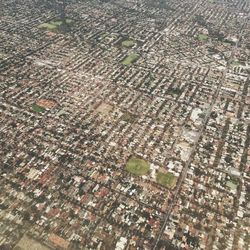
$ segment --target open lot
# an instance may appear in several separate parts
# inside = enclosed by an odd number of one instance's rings
[[[28,249],[33,250],[33,249],[36,250],[47,250],[51,249],[47,247],[34,239],[33,239],[26,235],[25,234],[14,248],[13,250],[30,250]]]

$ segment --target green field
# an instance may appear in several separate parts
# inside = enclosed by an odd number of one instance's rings
[[[117,39],[117,35],[112,33],[107,33],[107,32],[101,35],[102,40],[103,38],[105,42],[109,42],[108,43]]]
[[[150,168],[149,164],[144,160],[139,158],[133,157],[129,159],[126,165],[126,170],[130,173],[135,175],[138,176],[146,175],[149,172]]]
[[[141,56],[137,55],[139,54],[133,53],[129,55],[122,61],[122,64],[127,66],[132,64],[133,63],[137,60],[139,60],[137,59]]]
[[[56,21],[47,22],[49,23],[44,23],[39,25],[38,28],[51,30],[55,30],[59,28],[63,23],[63,21],[61,20],[54,20]],[[72,20],[68,19],[66,19],[66,24],[71,24],[72,22]]]
[[[33,111],[38,112],[36,113],[41,113],[45,111],[46,110],[42,107],[36,104],[33,104],[32,107]]]
[[[238,66],[242,65],[240,61],[236,60],[234,62],[233,60],[231,64],[234,66]]]
[[[157,183],[158,183],[163,186],[171,189],[176,185],[176,181],[177,181],[176,177],[171,173],[164,173],[160,172],[158,173],[157,174],[156,179]]]
[[[133,47],[135,44],[136,43],[132,40],[126,40],[122,42],[122,46],[128,48]]]
[[[168,90],[168,92],[172,95],[179,95],[183,92],[182,91],[181,89],[176,87],[177,88],[170,87]]]
[[[237,190],[237,184],[235,182],[231,181],[227,181],[226,184],[226,186],[232,190]]]
[[[199,34],[198,36],[198,40],[201,41],[207,41],[208,40],[208,36],[204,34]]]

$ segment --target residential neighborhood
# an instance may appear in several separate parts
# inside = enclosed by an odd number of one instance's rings
[[[250,2],[246,0],[71,0],[64,1],[28,0],[0,0],[0,243],[0,250],[79,250],[183,250],[250,250]]]

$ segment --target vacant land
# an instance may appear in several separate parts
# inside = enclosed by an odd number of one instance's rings
[[[134,53],[129,55],[122,61],[123,66],[124,65],[129,65],[133,63],[137,60],[138,60],[138,59],[140,56],[138,54]]]
[[[126,122],[131,122],[131,123],[135,121],[136,117],[137,116],[129,112],[125,112],[122,116],[121,119]]]
[[[141,176],[147,174],[149,172],[150,168],[149,164],[144,160],[139,158],[133,157],[129,159],[126,166],[126,170],[132,174],[136,175],[137,176]]]
[[[156,177],[156,179],[157,183],[158,183],[163,186],[171,189],[172,188],[175,186],[176,182],[176,177],[171,173],[167,173],[159,172]]]
[[[102,103],[97,107],[96,112],[102,114],[104,116],[108,116],[113,109],[113,106],[109,104],[102,102],[104,103]]]
[[[49,250],[49,248],[43,245],[39,242],[34,239],[33,239],[26,235],[25,234],[14,248],[14,250],[25,250],[29,249],[42,250]]]
[[[54,100],[46,99],[41,99],[36,103],[39,107],[46,108],[50,109],[56,106],[56,102]]]

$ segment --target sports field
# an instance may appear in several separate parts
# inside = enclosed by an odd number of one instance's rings
[[[44,23],[39,25],[38,28],[42,29],[55,30],[59,28],[63,23],[63,21],[61,20],[54,20],[56,21],[47,22],[49,23]],[[66,24],[71,24],[72,22],[72,20],[70,19],[66,19]]]
[[[134,46],[135,44],[136,43],[132,40],[126,40],[122,42],[122,46],[125,47],[129,48]]]
[[[150,168],[149,164],[144,160],[139,158],[133,157],[129,159],[126,165],[126,170],[132,174],[137,175],[135,176],[140,176],[145,175],[149,172]]]
[[[33,104],[32,107],[33,111],[38,112],[36,113],[41,113],[45,111],[46,110],[42,107],[36,104]]]
[[[177,178],[171,173],[167,173],[159,172],[156,177],[156,179],[157,183],[158,183],[163,186],[171,189],[176,185]]]
[[[198,40],[201,41],[207,41],[208,40],[208,36],[204,34],[199,34],[198,36]]]
[[[127,66],[132,64],[133,63],[137,60],[139,60],[137,59],[141,56],[137,55],[139,54],[133,53],[129,55],[122,61],[122,64]]]

